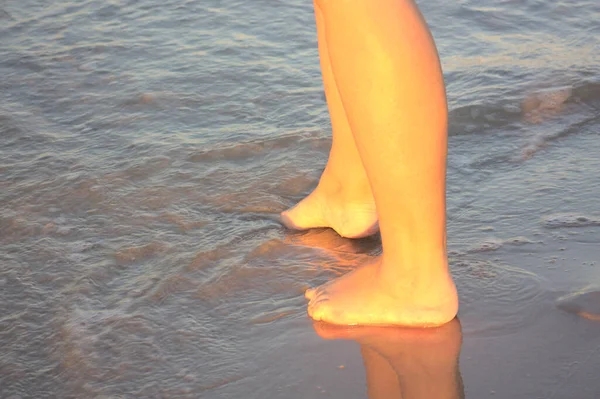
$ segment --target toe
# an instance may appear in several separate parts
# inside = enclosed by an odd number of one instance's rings
[[[317,288],[312,288],[306,290],[304,295],[306,299],[311,300],[317,295]]]
[[[307,306],[315,308],[313,307],[319,306],[323,304],[328,301],[329,301],[329,298],[325,296],[320,296],[322,297],[316,297],[311,300]]]
[[[320,320],[320,314],[321,314],[320,310],[321,306],[321,302],[319,302],[314,299],[309,302],[307,309],[307,311],[309,315],[312,319],[317,321]]]
[[[312,300],[309,304],[308,309],[308,313],[310,317],[314,320],[318,321],[320,320],[324,321],[328,321],[327,318],[328,313],[330,313],[329,308],[329,298],[323,298],[319,299],[317,298]]]
[[[325,289],[322,288],[324,287],[318,287],[316,290],[315,294],[311,299],[312,302],[320,302],[324,300],[328,300],[330,297],[329,292]]]
[[[329,296],[328,288],[332,283],[331,281],[314,288],[313,288],[306,290],[305,294],[305,298],[312,300],[321,296],[325,295]]]
[[[314,319],[316,318],[312,315],[314,315],[317,313],[318,309],[319,309],[324,306],[324,304],[329,300],[316,300],[312,299],[309,303],[307,307],[308,314]]]
[[[314,306],[309,306],[308,309],[308,315],[315,321],[320,321],[321,319],[321,314],[318,307],[315,308]]]

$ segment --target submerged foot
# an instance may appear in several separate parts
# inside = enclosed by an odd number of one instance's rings
[[[308,313],[314,320],[341,325],[390,325],[424,327],[440,326],[450,321],[456,316],[458,308],[458,298],[455,286],[450,276],[438,276],[436,281],[428,281],[423,284],[401,279],[391,281],[382,277],[382,260],[380,256],[376,261],[338,278],[315,289],[307,290],[305,295],[310,301],[308,305]]]
[[[374,234],[379,230],[377,213],[373,197],[368,187],[350,189],[340,184],[327,182],[327,178],[325,175],[315,190],[295,206],[281,213],[281,222],[290,229],[299,230],[322,227],[328,227],[334,229],[339,235],[349,238],[360,238]]]

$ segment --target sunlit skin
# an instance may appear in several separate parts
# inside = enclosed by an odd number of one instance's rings
[[[313,325],[316,331],[324,339],[345,339],[356,340],[360,345],[366,372],[368,395],[369,399],[457,399],[464,398],[464,389],[458,363],[462,339],[461,327],[458,319],[454,319],[441,327],[422,329],[399,327],[383,327],[363,326],[350,328],[317,322]]]
[[[315,9],[320,59],[333,128],[333,144],[328,164],[317,189],[295,208],[283,214],[284,223],[306,228],[312,227],[310,221],[319,221],[350,237],[371,233],[376,219],[370,212],[370,192],[374,198],[384,253],[378,258],[339,278],[305,293],[309,300],[308,313],[313,319],[341,325],[373,325],[438,326],[452,320],[458,312],[458,299],[455,285],[449,272],[446,252],[445,185],[447,138],[447,104],[440,62],[432,37],[415,3],[410,0],[315,0]]]
[[[323,21],[317,18],[318,44],[322,77],[332,128],[332,144],[328,161],[317,186],[309,195],[292,208],[282,213],[282,222],[289,228],[301,230],[318,227],[330,227],[343,237],[358,238],[373,234],[378,231],[377,215],[375,203],[367,175],[357,148],[335,80],[328,52]]]

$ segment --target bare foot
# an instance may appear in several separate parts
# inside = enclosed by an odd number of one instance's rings
[[[428,281],[412,281],[409,274],[404,278],[391,279],[383,277],[383,258],[379,257],[374,261],[317,288],[308,290],[305,295],[310,301],[308,305],[308,313],[314,320],[343,325],[387,325],[425,327],[440,326],[450,321],[456,316],[458,309],[458,298],[455,286],[449,274],[445,273],[430,275]]]
[[[314,191],[296,205],[281,214],[281,222],[290,229],[301,230],[320,227],[329,227],[335,230],[339,235],[349,238],[358,238],[368,236],[378,232],[378,219],[374,199],[367,181],[358,186],[352,186],[341,183],[339,178],[334,177],[326,170]]]

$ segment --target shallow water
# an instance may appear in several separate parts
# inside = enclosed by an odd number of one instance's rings
[[[303,291],[351,269],[381,252],[379,239],[347,240],[326,229],[297,234],[283,230],[276,215],[313,189],[329,154],[330,128],[320,77],[311,1],[294,0],[146,2],[126,1],[39,2],[27,0],[0,4],[0,344],[0,398],[45,397],[257,397],[365,397],[364,369],[355,343],[320,340],[306,316]],[[468,397],[527,398],[590,398],[600,391],[594,371],[600,366],[600,324],[576,314],[591,301],[564,305],[570,294],[600,284],[600,157],[600,51],[600,4],[595,1],[487,1],[421,2],[422,10],[435,36],[444,69],[450,110],[448,174],[448,239],[452,269],[460,291],[464,342],[460,365]]]

